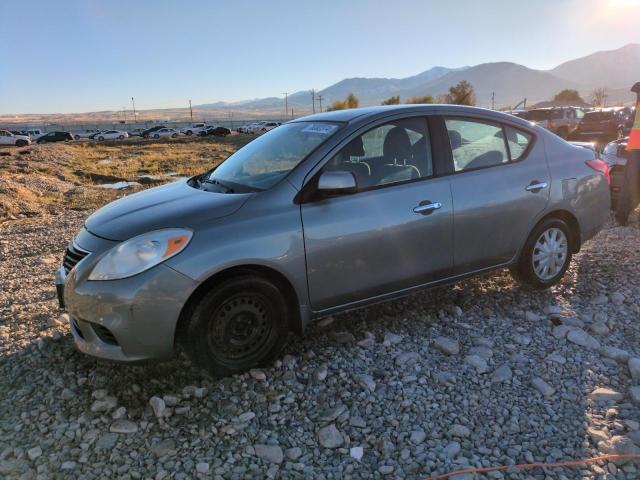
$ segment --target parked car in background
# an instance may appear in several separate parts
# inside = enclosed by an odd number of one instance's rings
[[[600,158],[608,165],[611,179],[610,189],[611,191],[611,206],[614,211],[617,207],[624,179],[626,164],[631,152],[626,150],[628,137],[622,139],[616,140],[609,143],[603,148]]]
[[[231,134],[231,130],[225,127],[219,126],[211,126],[203,130],[198,134],[201,136],[226,136]]]
[[[128,132],[119,130],[106,130],[108,131],[101,132],[94,138],[99,141],[108,140],[112,140],[117,139],[122,140],[129,137]]]
[[[91,215],[69,245],[56,278],[58,297],[69,313],[70,330],[78,350],[90,355],[126,362],[169,358],[181,343],[192,359],[218,377],[270,364],[280,354],[290,330],[303,333],[313,319],[387,300],[508,266],[517,280],[539,290],[560,282],[576,251],[599,231],[609,216],[609,187],[606,176],[607,167],[590,150],[574,146],[529,122],[496,111],[453,105],[399,105],[327,112],[295,120],[266,133],[237,151],[214,169],[194,177],[140,192],[108,205]]]
[[[574,139],[586,139],[604,141],[609,141],[622,138],[624,135],[624,128],[627,117],[623,110],[615,108],[607,108],[586,113],[582,119],[573,135]]]
[[[187,127],[183,128],[180,132],[188,136],[190,136],[194,134],[198,134],[207,128],[205,123],[197,123]]]
[[[25,135],[27,135],[34,141],[41,137],[45,133],[43,130],[39,129],[29,129],[22,132]]]
[[[167,128],[166,126],[162,125],[158,125],[145,130],[142,132],[142,136],[145,138],[149,138],[152,134],[158,130],[165,128]]]
[[[74,137],[75,140],[79,140],[84,138],[88,139],[93,135],[100,132],[100,130],[96,129],[86,129],[81,131],[75,132],[72,133]]]
[[[128,132],[130,137],[135,136],[143,137],[144,129],[140,128],[136,128],[136,129],[131,130]]]
[[[41,136],[37,140],[38,144],[58,142],[65,141],[71,141],[75,139],[72,134],[68,132],[62,131],[52,131],[54,132],[49,132]]]
[[[175,129],[171,128],[162,128],[157,130],[150,134],[151,137],[156,139],[166,137],[164,138],[169,137],[174,138],[178,137],[179,132]]]
[[[12,145],[20,147],[30,145],[31,141],[30,137],[26,135],[19,135],[7,130],[0,130],[0,145]]]
[[[258,124],[256,122],[252,122],[239,127],[235,130],[240,133],[249,133],[249,130]]]
[[[583,109],[576,107],[551,107],[547,108],[541,108],[529,110],[524,114],[518,115],[533,122],[563,138],[566,139],[576,130],[580,121],[585,115]]]

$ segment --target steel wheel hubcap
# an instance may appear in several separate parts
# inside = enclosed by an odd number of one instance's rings
[[[534,273],[542,280],[550,280],[559,274],[562,270],[566,262],[568,250],[568,245],[566,236],[562,230],[554,227],[547,230],[542,233],[534,245],[532,258]]]
[[[271,330],[271,324],[266,303],[260,296],[248,295],[240,295],[223,302],[213,315],[212,327],[209,331],[209,344],[218,355],[228,361],[239,360],[254,356],[260,352],[269,339]]]

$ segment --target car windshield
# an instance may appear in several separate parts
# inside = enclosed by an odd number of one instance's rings
[[[203,182],[218,185],[225,191],[230,193],[244,191],[256,191],[269,189],[285,176],[314,150],[339,130],[340,123],[320,122],[296,122],[287,124],[271,130],[242,148],[232,155],[216,168]]]

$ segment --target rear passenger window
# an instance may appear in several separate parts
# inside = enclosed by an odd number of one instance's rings
[[[531,142],[532,135],[528,133],[509,126],[505,126],[505,130],[510,154],[511,161],[516,161],[521,158]]]
[[[501,125],[483,122],[476,120],[445,119],[452,151],[455,172],[493,166],[508,162],[509,158],[504,139]]]
[[[378,126],[355,138],[325,165],[324,170],[338,170],[351,172],[356,179],[358,189],[362,189],[433,176],[432,158],[426,118],[417,117],[394,121]]]

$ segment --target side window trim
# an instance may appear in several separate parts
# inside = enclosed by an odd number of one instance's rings
[[[429,143],[431,150],[432,174],[427,177],[420,177],[403,181],[373,186],[361,189],[349,195],[356,195],[366,192],[383,188],[391,188],[421,181],[428,181],[442,175],[438,173],[437,166],[438,163],[444,163],[440,160],[435,159],[440,156],[441,151],[437,151],[434,145],[434,139],[435,135],[431,129],[432,125],[430,119],[437,119],[441,115],[422,112],[417,112],[411,115],[393,116],[378,119],[360,127],[359,129],[343,139],[328,152],[324,156],[314,167],[307,177],[302,188],[294,201],[296,203],[307,203],[319,200],[313,194],[318,179],[326,164],[330,161],[344,148],[354,139],[365,134],[374,129],[395,121],[400,121],[406,119],[422,118],[426,124]]]
[[[510,123],[497,120],[493,120],[475,116],[455,115],[438,115],[445,126],[444,134],[446,139],[446,148],[450,173],[444,173],[439,176],[452,175],[457,175],[486,169],[491,168],[508,166],[519,163],[527,159],[537,140],[537,136],[535,132],[523,128]],[[467,170],[455,171],[454,165],[453,154],[448,133],[445,122],[446,119],[455,119],[481,122],[501,126],[505,143],[509,158],[507,162],[494,165],[485,166]],[[516,130],[527,133],[531,138],[527,147],[517,160],[512,160],[510,150],[506,136],[505,127],[510,127]]]

